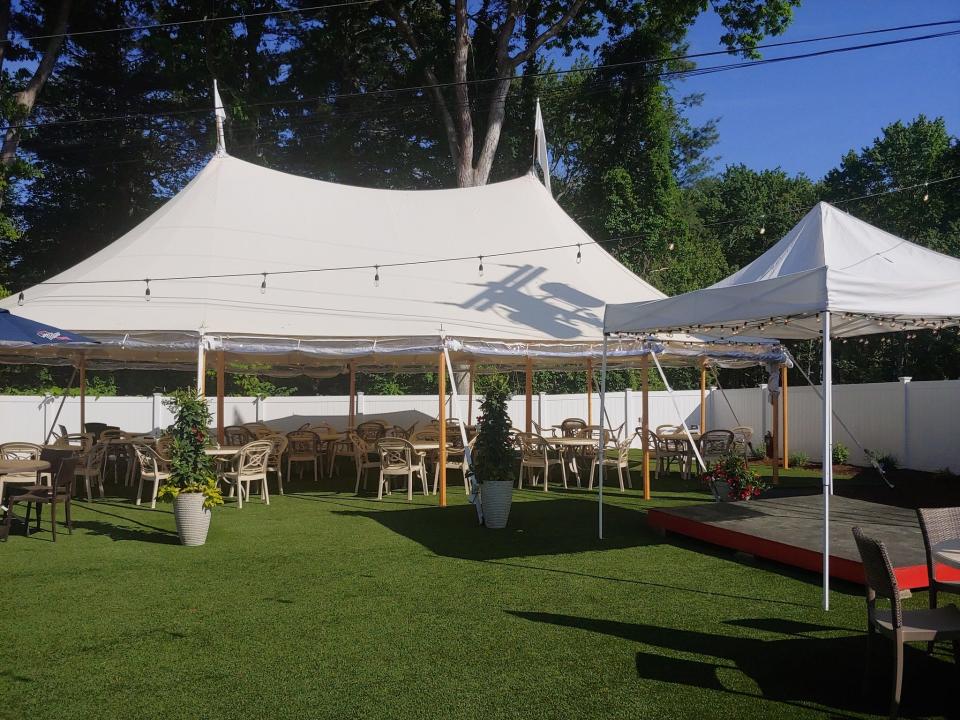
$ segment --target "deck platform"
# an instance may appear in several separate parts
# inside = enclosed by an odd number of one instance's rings
[[[822,533],[823,499],[820,494],[771,497],[745,502],[727,502],[654,509],[648,511],[648,523],[652,527],[818,573],[822,571]],[[831,576],[860,584],[864,583],[864,574],[851,529],[857,525],[886,544],[901,589],[926,588],[928,581],[923,543],[915,511],[833,495],[831,499]],[[938,568],[938,576],[960,580],[960,569]]]

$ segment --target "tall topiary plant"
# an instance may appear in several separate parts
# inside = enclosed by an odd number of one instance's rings
[[[222,494],[217,485],[213,459],[203,451],[210,441],[208,427],[213,419],[205,399],[192,389],[181,389],[171,394],[163,403],[175,414],[175,421],[169,430],[173,438],[169,477],[158,490],[158,498],[171,502],[182,493],[200,493],[204,495],[203,507],[208,508],[223,504]]]
[[[514,474],[514,452],[510,432],[512,425],[507,409],[509,394],[503,386],[493,386],[486,394],[480,407],[481,413],[477,420],[478,436],[475,445],[475,456],[474,465],[477,477],[481,483],[493,481],[512,481]]]

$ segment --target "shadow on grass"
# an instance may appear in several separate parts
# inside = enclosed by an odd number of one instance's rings
[[[834,713],[886,713],[891,690],[892,656],[890,642],[874,656],[874,670],[866,693],[862,692],[867,642],[866,634],[826,638],[806,636],[815,632],[835,632],[833,627],[801,623],[803,634],[796,635],[797,626],[784,626],[789,637],[770,640],[740,637],[642,624],[537,612],[506,611],[511,615],[527,620],[613,636],[646,646],[635,654],[636,670],[639,678],[749,696],[755,694],[728,687],[718,669],[735,669],[750,679],[764,699],[793,706],[820,707]],[[956,686],[957,666],[915,648],[908,648],[905,663],[904,691],[900,717],[956,716],[955,699],[948,689]],[[743,627],[769,623],[767,619],[734,621]],[[688,655],[707,656],[709,660],[691,660]]]
[[[491,530],[478,526],[476,509],[471,505],[395,509],[397,505],[383,506],[382,510],[351,509],[334,511],[335,515],[369,519],[398,534],[418,543],[436,555],[478,561],[546,555],[556,555],[643,546],[660,543],[660,539],[645,531],[644,512],[611,505],[604,506],[604,540],[597,538],[597,501],[573,494],[552,493],[549,500],[526,498],[512,504],[508,528],[504,530]]]
[[[91,504],[87,504],[84,508],[87,511],[118,520],[120,522],[109,522],[105,520],[74,520],[74,529],[82,529],[91,534],[108,537],[115,541],[138,541],[165,544],[180,544],[176,533],[164,528],[148,524],[127,516],[109,512]],[[123,509],[129,509],[128,505]]]

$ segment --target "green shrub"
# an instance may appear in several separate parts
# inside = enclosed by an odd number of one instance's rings
[[[514,454],[512,438],[510,434],[511,423],[507,410],[508,392],[502,384],[495,384],[488,390],[480,407],[481,413],[477,419],[478,435],[475,445],[475,456],[474,465],[478,482],[506,480],[512,482],[514,475]]]
[[[809,464],[809,457],[804,451],[795,451],[789,455],[789,462],[792,467],[803,468]]]
[[[766,459],[766,455],[765,451],[762,447],[756,446],[751,449],[751,459],[755,461],[761,461]]]
[[[849,450],[843,443],[837,442],[833,445],[832,452],[832,458],[833,464],[840,465],[846,464],[849,459]]]

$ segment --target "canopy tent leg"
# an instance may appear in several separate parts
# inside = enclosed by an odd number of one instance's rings
[[[466,421],[468,425],[472,425],[473,409],[474,381],[475,369],[475,361],[470,361],[468,370],[469,384],[468,392],[467,419]]]
[[[79,411],[80,421],[79,432],[85,433],[86,417],[86,376],[86,359],[85,354],[81,354],[79,365],[79,402],[80,406]]]
[[[450,387],[452,399],[451,405],[452,411],[456,413],[461,440],[464,450],[464,475],[466,484],[469,488],[468,501],[475,504],[479,521],[483,523],[483,517],[479,494],[480,492],[479,483],[475,475],[471,449],[468,439],[466,425],[463,419],[463,414],[456,382],[452,382]],[[451,360],[446,346],[443,353],[448,374],[453,378],[454,374]],[[473,364],[471,361],[469,372],[470,392],[472,398]]]
[[[438,393],[439,411],[438,415],[439,425],[439,449],[438,453],[439,473],[439,507],[446,507],[447,503],[446,470],[447,459],[446,444],[447,440],[446,435],[446,370],[444,352],[439,353]]]
[[[685,435],[698,462],[698,466],[704,471],[707,469],[698,445],[694,440],[691,433],[685,417],[681,411],[675,395],[655,352],[650,351],[652,358],[675,410],[677,416],[684,430]]]
[[[355,430],[356,412],[356,381],[355,364],[351,360],[348,366],[349,376],[349,395],[348,418],[348,430]]]
[[[822,360],[823,408],[823,509],[824,513],[823,522],[823,610],[829,610],[830,600],[829,590],[830,544],[830,529],[829,514],[833,480],[832,474],[832,374],[831,321],[831,313],[826,311],[822,313],[822,337],[823,355]]]
[[[789,443],[788,439],[789,429],[789,402],[788,379],[788,369],[785,364],[781,368],[782,421],[781,425],[783,469],[789,469]]]
[[[700,369],[700,421],[699,426],[701,435],[706,432],[707,428],[706,395],[707,380],[706,361],[702,361]]]
[[[644,500],[651,500],[650,470],[650,453],[647,443],[649,432],[649,357],[645,354],[642,358],[642,373],[641,377],[642,399],[642,448],[643,496]]]
[[[221,445],[225,443],[225,436],[224,429],[225,425],[224,414],[225,406],[224,402],[225,386],[225,351],[219,350],[216,356],[216,383],[217,441]]]
[[[198,396],[205,396],[205,361],[204,338],[201,334],[198,344],[197,367],[197,378],[196,385]]]
[[[592,427],[593,423],[592,397],[593,383],[593,369],[592,358],[587,358],[586,383],[587,413],[587,425]]]
[[[772,468],[773,484],[778,486],[780,479],[779,438],[779,393],[772,393],[770,400],[772,406],[771,411],[772,421],[771,430],[772,440],[771,444],[772,454],[771,460]]]
[[[598,538],[603,540],[603,496],[604,474],[604,459],[606,450],[604,432],[602,427],[599,436],[597,453],[598,465]],[[601,420],[604,416],[606,397],[608,335],[604,332],[603,339],[600,390],[600,408]]]
[[[529,435],[532,431],[532,393],[533,375],[532,360],[528,355],[526,361],[525,384],[525,432]]]

